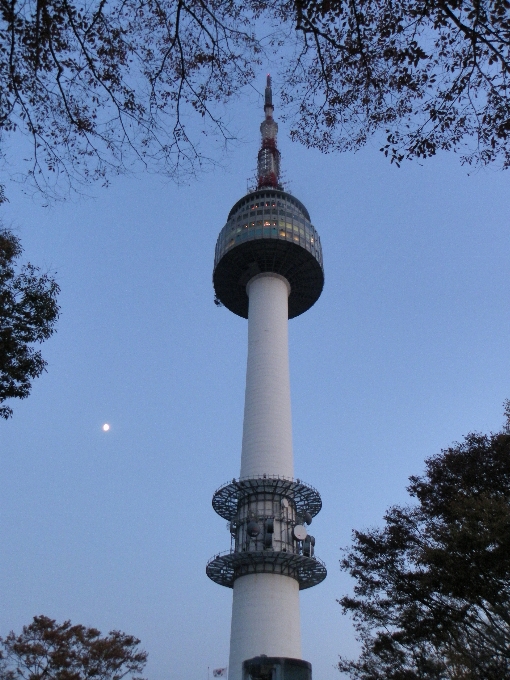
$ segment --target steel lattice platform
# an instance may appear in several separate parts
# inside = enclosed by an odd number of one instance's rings
[[[320,583],[326,578],[327,572],[325,565],[320,559],[287,552],[260,551],[262,552],[229,552],[216,555],[207,564],[206,573],[209,578],[220,585],[232,587],[236,579],[246,574],[267,573],[274,573],[289,576],[298,580],[300,591],[314,586]]]
[[[322,502],[319,492],[311,486],[304,483],[300,479],[295,480],[278,476],[260,476],[234,480],[223,485],[215,491],[212,501],[212,505],[216,513],[228,521],[232,521],[236,516],[239,500],[255,494],[266,494],[286,497],[294,501],[298,515],[302,515],[308,511],[313,518],[319,513],[322,507]]]

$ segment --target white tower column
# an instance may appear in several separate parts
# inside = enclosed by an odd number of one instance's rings
[[[299,583],[291,577],[267,573],[244,575],[235,581],[233,589],[233,599],[228,680],[242,680],[242,662],[262,654],[276,657],[301,658],[301,641],[299,599]]]
[[[241,465],[240,478],[266,475],[293,478],[292,432],[288,346],[288,298],[291,288],[285,278],[273,273],[263,273],[252,278],[246,286],[249,299],[248,324],[248,353]],[[301,642],[299,604],[299,583],[293,578],[276,574],[262,573],[246,575],[236,580],[233,587],[233,597],[229,667],[229,680],[242,680],[242,661],[263,654],[268,656],[301,658]]]
[[[288,298],[291,288],[285,278],[273,273],[263,273],[252,278],[246,286],[249,299],[248,326],[248,351],[241,467],[240,478],[266,474],[293,477],[292,431],[288,345]]]

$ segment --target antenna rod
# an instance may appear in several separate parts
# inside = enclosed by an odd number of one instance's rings
[[[277,141],[278,125],[273,118],[274,106],[272,100],[272,82],[270,74],[268,74],[266,83],[264,105],[265,119],[260,127],[261,135],[262,139],[261,148],[258,154],[257,173],[257,189],[266,187],[275,188],[281,188],[280,183],[280,160],[281,156],[277,146]]]

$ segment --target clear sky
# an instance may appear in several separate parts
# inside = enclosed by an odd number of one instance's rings
[[[229,531],[210,506],[213,490],[239,474],[247,337],[247,322],[214,305],[211,279],[215,241],[232,205],[246,192],[246,179],[254,174],[263,100],[252,95],[229,109],[232,121],[244,130],[244,141],[229,156],[225,166],[182,188],[153,176],[116,179],[108,191],[95,187],[94,197],[46,208],[8,184],[10,203],[2,207],[4,223],[18,232],[30,262],[58,271],[62,310],[57,334],[42,347],[49,371],[35,382],[31,397],[14,403],[14,419],[0,425],[1,484],[0,503],[0,636],[27,623],[37,614],[138,635],[149,654],[149,680],[207,680],[207,670],[228,664],[231,592],[211,582],[204,572],[209,557],[229,547]],[[328,565],[328,579],[301,595],[304,658],[312,662],[315,680],[335,680],[337,654],[356,654],[353,626],[335,601],[353,587],[349,577],[339,571],[340,548],[349,544],[351,531],[380,524],[386,507],[406,501],[406,478],[423,470],[423,460],[469,432],[496,430],[503,424],[502,402],[509,397],[510,245],[507,173],[490,169],[470,174],[453,154],[395,168],[382,156],[376,140],[358,154],[323,155],[291,143],[281,122],[279,141],[288,189],[305,204],[322,239],[326,280],[323,296],[308,313],[289,322],[295,473],[322,493],[323,509],[313,522],[317,553]],[[277,86],[275,119],[279,119]]]

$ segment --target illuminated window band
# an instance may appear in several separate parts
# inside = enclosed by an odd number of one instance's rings
[[[322,267],[322,252],[319,235],[311,223],[308,212],[304,206],[295,198],[284,192],[275,190],[270,191],[262,190],[250,194],[235,205],[231,211],[227,223],[221,231],[217,241],[215,255],[215,266],[229,249],[246,241],[258,239],[277,239],[296,243],[311,253]]]

